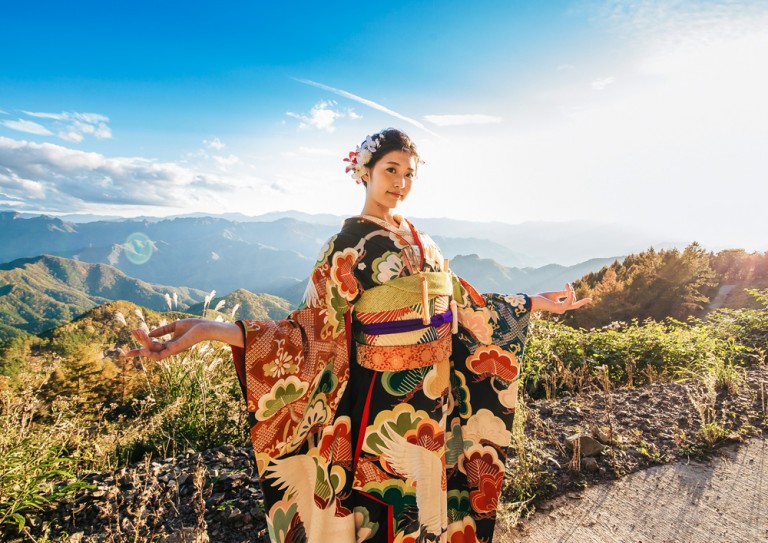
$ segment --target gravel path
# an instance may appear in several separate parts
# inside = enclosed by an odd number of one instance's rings
[[[704,463],[682,462],[650,468],[630,475],[619,481],[590,487],[581,493],[571,493],[540,505],[538,513],[511,533],[496,533],[497,541],[519,541],[533,543],[577,542],[581,543],[648,542],[702,543],[707,542],[768,542],[768,439],[758,438],[741,445],[733,445],[720,450],[718,455]]]

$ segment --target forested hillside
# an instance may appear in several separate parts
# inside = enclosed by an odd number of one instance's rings
[[[749,253],[738,249],[726,250],[716,253],[708,252],[695,243],[681,251],[674,249],[657,251],[652,248],[641,253],[627,256],[622,262],[615,262],[573,283],[580,297],[592,297],[593,302],[582,310],[567,315],[563,321],[573,326],[589,328],[607,325],[615,321],[643,320],[649,318],[660,320],[668,317],[683,320],[691,316],[700,316],[708,310],[722,288],[723,294],[716,304],[721,307],[757,307],[758,302],[746,293],[745,288],[763,288],[768,286],[768,252]]]

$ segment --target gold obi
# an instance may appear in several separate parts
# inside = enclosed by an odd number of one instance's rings
[[[452,275],[447,272],[424,272],[418,274],[394,279],[384,284],[365,291],[355,305],[354,310],[357,315],[373,313],[412,309],[404,320],[413,319],[415,308],[422,308],[416,316],[421,317],[427,322],[435,311],[430,312],[430,307],[446,306],[453,293]],[[357,360],[360,365],[366,368],[378,371],[397,371],[433,365],[450,358],[452,341],[450,334],[428,342],[417,342],[422,337],[417,331],[397,334],[398,339],[405,338],[406,343],[401,345],[379,345],[356,342]]]

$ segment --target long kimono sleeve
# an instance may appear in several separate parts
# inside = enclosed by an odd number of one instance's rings
[[[531,299],[525,294],[504,295],[496,294],[479,294],[466,280],[453,276],[454,295],[458,308],[459,333],[457,337],[468,353],[462,368],[477,379],[492,377],[505,384],[505,388],[497,388],[498,400],[503,407],[514,411],[517,404],[517,382],[520,375],[531,312]]]
[[[279,458],[297,451],[318,432],[333,423],[335,412],[349,379],[349,311],[351,304],[359,295],[359,286],[352,270],[358,256],[354,248],[340,246],[335,236],[326,244],[312,273],[302,307],[283,320],[271,321],[238,321],[244,332],[244,349],[233,349],[233,357],[251,420],[251,436],[260,469],[271,459]]]

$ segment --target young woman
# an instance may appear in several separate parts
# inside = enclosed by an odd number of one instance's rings
[[[393,211],[410,193],[420,161],[416,147],[407,135],[392,128],[369,136],[347,159],[347,171],[365,187],[365,203],[361,215],[347,219],[340,232],[325,243],[311,275],[302,306],[283,321],[243,321],[233,324],[191,319],[176,321],[149,333],[133,332],[143,347],[128,354],[160,360],[205,339],[229,342],[247,406],[270,535],[273,541],[350,542],[491,541],[517,398],[517,382],[530,313],[539,310],[561,313],[589,303],[588,299],[577,301],[573,288],[535,295],[478,294],[468,283],[450,273],[435,242]],[[167,343],[152,339],[172,333]]]

